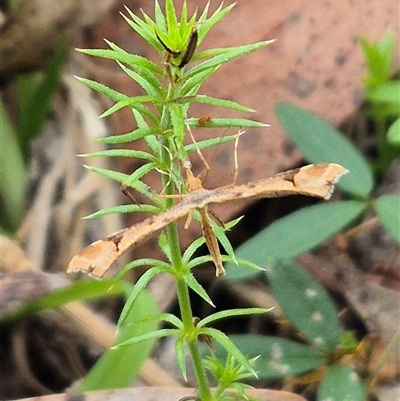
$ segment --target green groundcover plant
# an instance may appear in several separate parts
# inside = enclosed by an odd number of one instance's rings
[[[387,34],[380,43],[368,43],[365,39],[361,40],[368,68],[368,75],[365,80],[369,114],[374,122],[378,152],[376,162],[368,161],[349,140],[334,128],[311,113],[291,104],[279,104],[275,110],[278,118],[292,140],[301,151],[307,160],[316,163],[327,160],[337,162],[349,169],[352,173],[342,179],[338,185],[350,199],[307,207],[278,220],[236,249],[236,257],[240,260],[250,258],[254,263],[267,267],[265,275],[269,285],[284,314],[307,342],[301,343],[277,337],[250,335],[235,335],[230,337],[247,356],[258,356],[257,366],[259,378],[272,380],[303,375],[320,370],[320,382],[317,393],[317,400],[329,400],[336,401],[347,399],[362,401],[373,390],[374,376],[362,381],[352,363],[363,343],[356,340],[352,332],[340,332],[340,325],[334,303],[325,289],[321,286],[292,259],[299,255],[312,250],[345,228],[351,229],[360,224],[361,218],[368,209],[374,211],[377,217],[370,217],[376,220],[396,242],[400,244],[400,196],[396,194],[385,194],[378,196],[374,194],[379,176],[385,173],[394,159],[399,156],[398,135],[400,131],[397,126],[400,115],[399,79],[390,80],[390,68],[394,41]],[[252,279],[264,273],[242,269],[232,263],[227,265],[227,279],[233,281]],[[386,360],[387,356],[395,351],[399,336],[397,330],[380,361],[375,368],[375,376]],[[220,358],[224,353],[218,348],[217,354]],[[311,236],[309,224],[313,222]]]

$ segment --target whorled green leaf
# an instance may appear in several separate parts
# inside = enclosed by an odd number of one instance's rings
[[[205,121],[204,124],[200,122],[198,118],[190,118],[185,121],[190,127],[199,128],[231,128],[235,127],[242,128],[263,128],[268,127],[268,124],[263,123],[247,119],[237,118],[213,118],[208,121]]]
[[[137,55],[131,54],[127,52],[113,43],[107,40],[105,40],[108,45],[112,48],[112,50],[106,49],[76,49],[80,52],[90,56],[108,59],[118,61],[125,63],[134,68],[136,66],[146,69],[158,75],[163,76],[164,74],[164,70],[151,61],[146,58]]]
[[[139,295],[144,289],[152,278],[158,274],[165,271],[165,268],[162,266],[155,266],[146,271],[139,279],[134,286],[133,290],[126,301],[118,321],[118,327],[122,326],[128,317]]]
[[[171,123],[173,127],[173,136],[178,139],[175,141],[178,143],[182,143],[185,136],[185,118],[184,111],[181,105],[175,104],[170,104],[169,107],[171,119]]]
[[[213,26],[223,19],[232,9],[235,5],[235,2],[222,9],[222,2],[217,9],[211,16],[207,18],[208,13],[209,3],[207,5],[200,16],[198,22],[199,22],[198,27],[198,43],[201,44],[203,40]]]
[[[180,97],[189,96],[194,96],[198,91],[201,86],[207,79],[209,77],[219,68],[215,67],[206,70],[191,77],[185,80],[182,85],[178,90],[177,96]]]
[[[243,55],[248,54],[252,52],[260,49],[272,43],[274,41],[264,41],[262,42],[236,47],[220,55],[218,55],[208,60],[204,61],[188,70],[184,73],[184,80],[206,70],[219,66],[228,62]]]
[[[188,247],[185,251],[182,257],[182,262],[183,264],[187,264],[191,262],[193,260],[193,256],[194,254],[199,248],[201,246],[205,243],[205,241],[204,237],[200,237],[193,241]]]
[[[94,152],[87,154],[82,154],[78,156],[83,157],[123,157],[135,159],[140,159],[150,161],[156,164],[157,160],[152,154],[147,152],[134,150],[130,149],[109,149],[101,151]]]
[[[183,329],[183,323],[179,318],[174,315],[170,313],[158,313],[156,314],[147,316],[140,321],[143,322],[159,322],[157,323],[164,322],[169,323],[179,329]]]
[[[84,219],[93,219],[107,215],[112,214],[122,214],[138,212],[143,213],[151,213],[155,214],[161,211],[159,207],[152,205],[141,204],[140,205],[134,204],[128,204],[107,208],[102,209],[89,215],[84,217]]]
[[[141,367],[144,362],[149,356],[154,341],[151,339],[142,343],[119,348],[113,348],[105,352],[96,364],[78,386],[80,392],[104,389],[109,389],[129,387],[138,374]],[[152,295],[147,292],[142,292],[136,301],[135,307],[128,316],[126,325],[120,327],[117,343],[136,336],[140,336],[156,329],[158,322],[142,322],[147,316],[157,313],[157,305]]]
[[[294,261],[286,260],[288,261],[277,261],[270,266],[267,270],[268,281],[273,293],[279,304],[284,314],[297,329],[303,335],[317,348],[325,351],[332,352],[340,345],[340,340],[339,323],[335,306],[329,295],[323,287],[318,283],[303,269]]]
[[[186,357],[185,348],[185,344],[184,337],[180,337],[176,340],[175,345],[175,353],[179,369],[185,381],[187,381]]]
[[[154,193],[150,191],[146,184],[140,181],[140,177],[141,178],[155,167],[153,163],[147,163],[137,169],[130,175],[116,171],[84,165],[88,170],[94,172],[99,175],[104,177],[118,182],[125,186],[133,188],[145,195],[149,198],[153,200],[157,203],[158,197]]]
[[[125,6],[125,8],[129,15],[130,19],[122,13],[122,16],[135,32],[136,32],[148,43],[159,52],[163,51],[162,45],[157,39],[156,34],[155,36],[156,24],[142,11],[144,19],[143,20],[133,13],[129,8]]]
[[[323,203],[298,210],[276,221],[240,246],[235,252],[237,258],[247,259],[259,266],[266,266],[275,259],[289,259],[316,247],[338,232],[363,213],[367,205],[363,202],[353,201],[341,201],[329,203]],[[259,274],[259,271],[241,268],[232,264],[226,266],[228,280],[236,280],[249,279]]]
[[[292,140],[304,155],[306,159],[313,163],[328,162],[334,162],[340,164],[349,170],[349,174],[341,178],[337,186],[345,191],[358,197],[367,198],[374,186],[374,180],[371,169],[364,157],[354,145],[338,131],[330,125],[313,114],[294,105],[287,103],[280,103],[276,108],[276,114],[280,122]]]
[[[136,129],[131,132],[124,134],[116,135],[103,138],[98,138],[97,141],[102,143],[113,144],[129,143],[150,136],[160,134],[159,128],[143,127]],[[137,110],[133,110],[134,112]]]
[[[254,367],[260,380],[276,379],[286,377],[293,377],[305,374],[314,370],[326,363],[327,359],[325,355],[306,345],[282,338],[278,337],[265,336],[259,335],[246,334],[242,335],[231,335],[230,337],[233,342],[243,353],[249,359],[257,357]],[[224,359],[226,354],[220,347],[216,347],[216,355],[219,360]]]
[[[388,232],[396,241],[400,243],[400,196],[388,194],[380,196],[375,202],[375,208],[380,221],[385,228]]]
[[[162,99],[166,99],[166,93],[161,82],[156,78],[154,74],[145,69],[141,68],[136,72],[125,66],[121,63],[117,62],[121,68],[125,73],[142,87],[148,95],[154,98]]]
[[[216,321],[232,317],[245,316],[249,315],[262,314],[269,312],[272,308],[266,309],[268,308],[240,308],[234,309],[226,310],[214,313],[201,320],[197,323],[196,327],[200,328]]]
[[[254,112],[254,110],[238,103],[233,101],[217,98],[205,95],[198,95],[196,96],[188,96],[179,98],[174,100],[177,104],[184,103],[198,103],[211,105],[216,107],[220,107],[232,109],[239,111],[250,112]]]
[[[257,378],[257,374],[253,367],[250,363],[249,360],[241,351],[232,341],[228,336],[219,330],[212,328],[208,327],[204,327],[200,330],[201,334],[207,335],[211,337],[215,340],[226,350],[228,354],[232,355],[240,364],[250,372]]]
[[[355,371],[350,366],[342,365],[334,365],[329,368],[317,391],[317,401],[366,401],[366,393],[364,384],[363,384]]]
[[[204,300],[209,304],[214,307],[216,307],[207,293],[201,285],[191,273],[187,273],[189,274],[185,274],[183,278],[185,282],[188,286],[191,289],[196,293]]]
[[[231,142],[236,140],[238,136],[237,134],[233,135],[228,135],[221,137],[219,137],[208,139],[187,145],[185,147],[187,154],[190,154],[199,150],[201,150],[209,148]]]
[[[150,258],[139,258],[141,259],[137,259],[130,262],[122,268],[114,279],[116,282],[120,280],[130,271],[135,268],[140,267],[157,267],[166,272],[170,269],[170,265],[167,263],[156,259]]]
[[[113,349],[120,349],[130,345],[135,344],[142,343],[143,341],[154,340],[159,339],[165,337],[169,337],[178,335],[180,331],[177,329],[162,329],[150,332],[149,332],[139,336],[131,337],[124,341],[119,342],[115,345]]]
[[[152,103],[156,104],[158,99],[150,96],[136,96],[131,98],[127,97],[124,99],[119,101],[114,105],[104,112],[99,118],[104,118],[109,116],[114,113],[126,107],[138,110],[141,114],[145,116],[152,122],[156,125],[158,123],[158,119],[156,115],[152,112],[150,110],[148,106],[144,105],[144,103]]]

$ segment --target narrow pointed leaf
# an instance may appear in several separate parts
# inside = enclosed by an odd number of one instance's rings
[[[244,335],[231,335],[230,337],[233,342],[246,356],[249,360],[258,356],[254,366],[258,376],[262,380],[293,377],[308,373],[313,371],[327,362],[327,357],[322,353],[306,345],[278,337],[265,336],[259,335],[246,334]],[[226,353],[218,346],[216,349],[216,354],[219,360],[225,359]]]
[[[126,205],[121,205],[113,207],[107,208],[102,209],[89,215],[84,217],[84,219],[94,219],[103,216],[111,214],[122,214],[138,212],[143,213],[151,213],[155,214],[160,212],[160,208],[156,206],[152,205],[140,204],[141,205],[133,204],[124,204]]]
[[[187,124],[191,127],[200,128],[228,128],[232,127],[245,128],[263,128],[268,126],[268,124],[263,123],[247,119],[235,118],[213,118],[208,122],[203,123],[205,124],[199,124],[199,119],[195,118],[190,118],[186,120]]]
[[[114,346],[114,349],[120,349],[133,344],[142,343],[143,341],[154,340],[165,337],[176,336],[179,332],[179,330],[175,329],[162,329],[155,331],[143,334],[143,335],[133,337],[129,338],[125,341],[119,342]]]
[[[249,315],[262,314],[269,312],[272,308],[267,309],[265,308],[240,308],[238,309],[225,310],[223,311],[214,313],[210,315],[205,318],[200,320],[196,326],[196,327],[200,328],[204,326],[208,325],[213,322],[231,317],[245,316]]]
[[[254,112],[254,110],[238,103],[233,101],[223,99],[215,98],[210,96],[204,95],[199,95],[195,96],[189,96],[177,99],[177,103],[187,103],[185,102],[194,103],[208,104],[213,106],[227,108],[247,112]]]
[[[176,341],[175,346],[175,351],[176,357],[180,371],[185,381],[187,381],[187,380],[186,357],[184,344],[185,345],[184,339],[183,337],[179,337]]]
[[[233,49],[221,55],[213,57],[212,59],[203,62],[188,70],[184,77],[186,78],[193,76],[208,69],[216,67],[226,63],[236,58],[246,54],[250,53],[268,45],[272,41],[266,41],[242,46]]]
[[[207,293],[197,280],[194,277],[191,273],[184,275],[184,279],[187,285],[202,298],[208,303],[212,306],[215,307],[215,306],[211,299],[208,295]]]
[[[142,275],[134,286],[133,290],[127,299],[118,321],[118,327],[122,326],[129,315],[132,308],[136,300],[139,295],[144,289],[152,278],[156,275],[164,270],[164,268],[158,266],[149,269]]]
[[[207,327],[201,329],[201,333],[211,336],[214,339],[230,354],[244,367],[256,377],[258,377],[254,369],[246,357],[237,347],[228,336],[223,333],[219,330],[212,328]]]
[[[133,142],[139,139],[145,138],[148,136],[160,134],[160,130],[157,128],[141,127],[133,131],[125,134],[116,135],[104,138],[98,138],[98,142],[110,144],[116,144]],[[137,110],[133,110],[133,112],[137,112]]]

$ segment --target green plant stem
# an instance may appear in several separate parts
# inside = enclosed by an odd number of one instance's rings
[[[170,249],[171,261],[177,273],[176,279],[177,293],[184,333],[190,333],[194,331],[193,314],[190,301],[188,285],[179,273],[182,266],[182,258],[180,248],[177,225],[175,222],[168,225],[167,230],[167,235]],[[193,365],[198,384],[201,400],[206,401],[212,401],[213,399],[198,345],[197,338],[189,338],[187,341],[192,360]],[[174,186],[165,173],[162,177],[163,187],[167,195],[174,195]],[[162,150],[163,163],[168,160],[168,155],[167,151],[166,140],[162,139]],[[171,198],[166,198],[166,206],[169,207],[173,206],[174,200]],[[165,122],[165,110],[161,122],[163,131],[166,131]],[[169,95],[173,92],[169,89]]]

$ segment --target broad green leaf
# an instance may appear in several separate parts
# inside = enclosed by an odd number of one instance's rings
[[[372,190],[374,185],[374,181],[371,169],[364,157],[354,145],[338,131],[330,125],[313,114],[294,105],[287,103],[281,103],[276,108],[276,114],[280,122],[292,140],[308,160],[313,163],[328,162],[334,162],[340,164],[351,172],[343,177],[337,185],[337,186],[345,191],[358,197],[366,198]]]
[[[333,352],[340,344],[339,322],[337,316],[337,312],[333,302],[324,288],[318,283],[299,265],[294,261],[277,261],[270,266],[267,270],[268,281],[273,293],[285,315],[290,321],[313,345],[322,350]]]
[[[334,365],[329,368],[317,391],[317,401],[366,401],[366,392],[363,384],[355,371],[351,367],[344,365]]]
[[[57,48],[51,58],[41,81],[34,90],[31,97],[25,103],[25,107],[20,112],[19,118],[18,137],[23,154],[27,157],[30,152],[30,142],[36,137],[41,134],[44,125],[48,117],[55,94],[59,87],[63,68],[65,63],[66,55],[69,49],[67,41],[63,40]],[[25,96],[21,92],[19,96]]]
[[[391,81],[384,84],[379,85],[368,90],[366,94],[367,99],[373,102],[379,102],[392,104],[394,106],[400,107],[400,80],[394,80],[396,81]]]
[[[375,208],[379,219],[388,232],[396,241],[400,243],[400,195],[383,195],[375,201]]]
[[[1,145],[0,158],[0,184],[1,210],[0,217],[2,225],[11,231],[16,231],[25,216],[26,210],[26,193],[28,186],[28,173],[23,156],[21,148],[19,146],[17,136],[13,129],[10,121],[4,108],[2,101],[0,99],[0,141]]]
[[[387,135],[387,142],[397,147],[400,147],[400,118],[398,118],[389,128]]]
[[[361,214],[367,206],[364,202],[352,201],[339,201],[330,203],[323,203],[301,209],[286,216],[276,221],[240,246],[235,252],[237,258],[246,259],[259,266],[265,266],[275,259],[288,259],[313,249],[340,231]],[[242,268],[228,263],[226,278],[230,280],[238,280],[247,279],[259,274],[259,271]]]
[[[154,341],[150,340],[141,343],[119,348],[113,348],[105,352],[97,363],[85,377],[79,387],[79,392],[103,389],[108,389],[129,387],[137,376],[142,365],[149,356]],[[125,325],[120,327],[117,343],[122,342],[130,338],[142,335],[156,329],[158,323],[154,322],[140,322],[147,316],[158,312],[156,303],[152,295],[147,292],[142,292],[136,301],[134,309],[130,312]]]
[[[45,309],[53,309],[74,301],[81,301],[91,299],[107,297],[123,294],[127,288],[126,283],[122,282],[115,283],[114,280],[104,279],[100,281],[92,280],[87,280],[77,281],[66,286],[56,289],[49,294],[35,300],[31,300],[23,304],[9,314],[4,316],[4,320],[15,320],[25,316],[39,311]]]
[[[244,334],[246,335],[231,335],[230,337],[233,342],[243,353],[249,359],[259,356],[254,366],[260,380],[273,379],[298,376],[314,370],[326,363],[326,358],[323,354],[304,344],[302,344],[278,337],[274,337],[258,335]],[[216,354],[219,360],[223,360],[226,354],[221,349],[221,347],[216,347]]]

